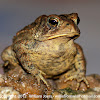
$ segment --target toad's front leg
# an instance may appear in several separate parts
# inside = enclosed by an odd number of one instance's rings
[[[31,75],[37,79],[38,85],[40,85],[40,81],[41,79],[44,83],[44,85],[45,83],[48,89],[49,87],[49,86],[47,82],[43,76],[43,75],[47,75],[42,71],[40,70],[33,66],[35,65],[29,61],[29,62],[24,60],[24,62],[22,64],[26,70],[30,73],[31,73]]]
[[[85,83],[87,87],[88,88],[89,88],[89,84],[85,76],[86,70],[85,64],[86,66],[86,64],[82,49],[78,44],[75,44],[77,49],[77,53],[75,59],[75,63],[73,69],[69,71],[60,77],[63,79],[64,79],[65,82],[69,80],[73,80],[73,79],[77,80],[77,86],[76,90],[78,90],[80,86],[80,84],[82,81],[85,82]]]
[[[28,41],[24,40],[20,40],[22,41],[19,41],[14,44],[13,45],[14,51],[16,52],[16,56],[18,59],[22,67],[28,71],[30,73],[31,73],[32,76],[35,76],[36,80],[37,78],[38,84],[39,86],[40,84],[40,80],[41,80],[45,83],[48,88],[49,86],[47,82],[43,76],[44,75],[46,74],[40,70],[35,66],[34,65],[35,60],[34,57],[33,49],[35,45],[36,44],[34,40],[26,40]]]

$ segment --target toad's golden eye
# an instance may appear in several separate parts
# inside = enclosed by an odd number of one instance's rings
[[[59,24],[59,20],[57,18],[51,17],[49,18],[48,19],[48,26],[52,28],[58,27],[56,26]]]

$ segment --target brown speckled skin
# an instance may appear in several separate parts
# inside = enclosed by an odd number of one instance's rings
[[[72,13],[72,14],[52,15],[48,15],[50,16],[43,15],[39,17],[31,24],[27,26],[23,29],[21,31],[17,32],[13,39],[13,44],[9,47],[13,49],[8,50],[7,48],[6,51],[12,51],[14,54],[15,55],[11,57],[17,59],[11,62],[9,57],[5,51],[5,49],[2,54],[2,59],[6,62],[4,63],[9,63],[15,66],[16,65],[17,65],[19,61],[20,63],[24,69],[25,69],[30,73],[37,78],[37,79],[39,83],[40,79],[44,81],[44,82],[48,87],[48,85],[44,77],[47,78],[51,78],[59,76],[65,81],[69,80],[76,79],[78,83],[77,88],[78,90],[81,81],[84,81],[86,84],[88,88],[89,86],[89,85],[85,77],[85,72],[86,70],[85,65],[85,61],[82,49],[81,48],[78,44],[74,43],[74,40],[79,37],[80,33],[80,32],[77,25],[78,23],[78,14],[76,13]],[[49,21],[56,21],[56,23],[53,23]],[[15,61],[18,59],[18,62]],[[8,56],[8,58],[5,57]]]

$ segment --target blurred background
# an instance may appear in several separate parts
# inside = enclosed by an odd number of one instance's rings
[[[16,32],[23,28],[25,26],[33,22],[39,16],[43,14],[49,15],[50,14],[65,14],[74,13],[72,12],[78,13],[78,14],[80,18],[80,22],[79,27],[81,32],[81,36],[75,41],[78,43],[83,47],[84,52],[87,62],[87,74],[90,74],[95,73],[99,74],[100,70],[100,0],[0,0],[0,55],[4,48],[12,44],[12,39]],[[0,57],[0,63],[3,63],[1,59]],[[2,69],[0,72],[2,73]]]

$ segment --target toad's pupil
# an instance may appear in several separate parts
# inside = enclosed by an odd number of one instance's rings
[[[49,19],[49,23],[53,25],[57,25],[59,23],[55,20],[53,20]]]

